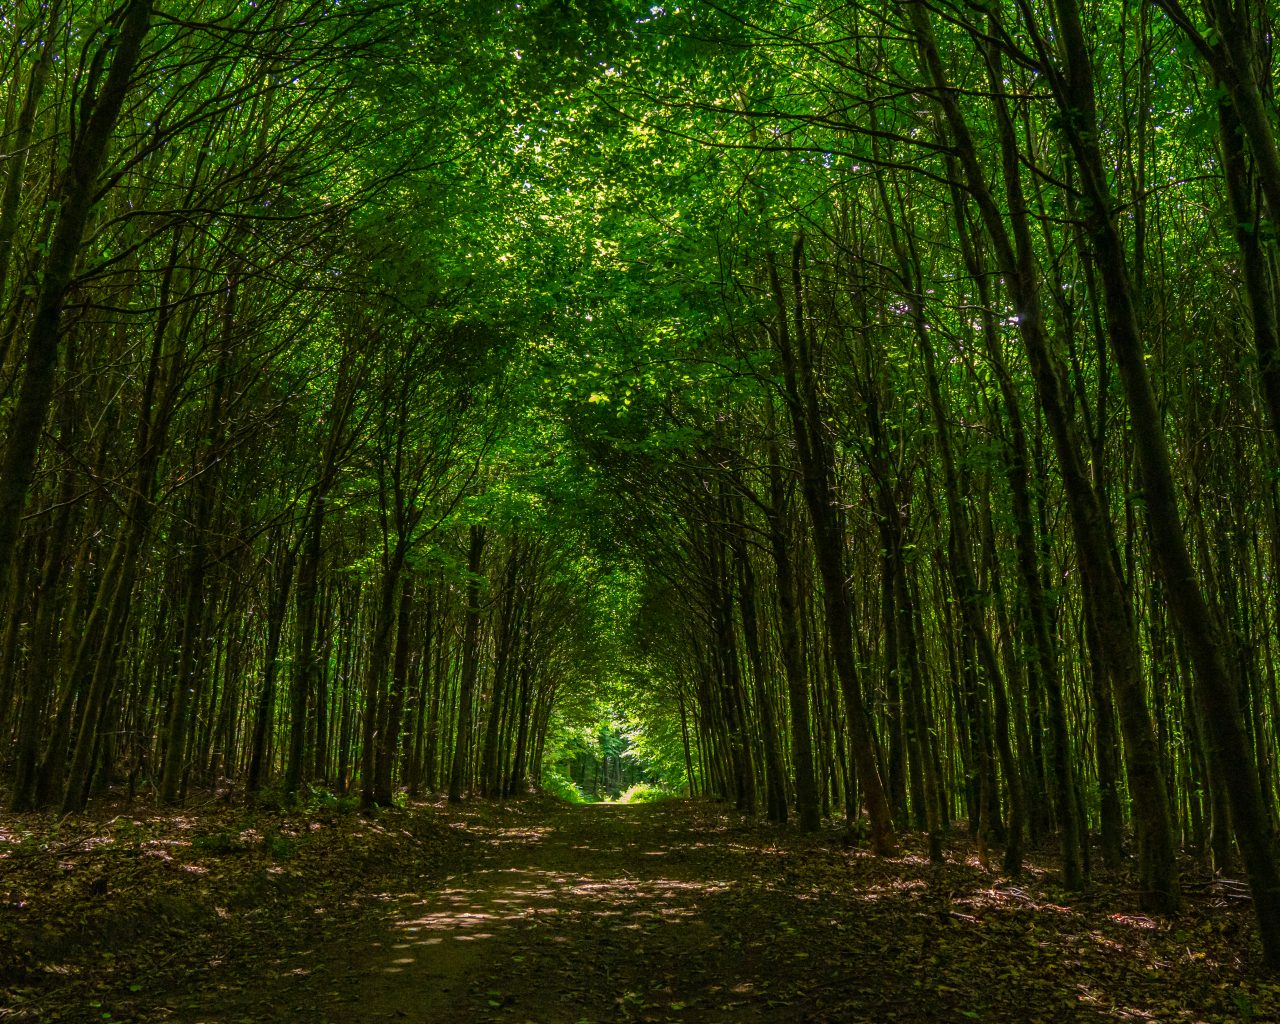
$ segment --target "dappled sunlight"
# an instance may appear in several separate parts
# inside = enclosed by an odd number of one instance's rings
[[[305,913],[326,932],[353,918],[367,922],[354,933],[271,963],[268,985],[318,996],[321,1020],[348,1019],[717,1022],[767,1024],[778,1007],[801,1007],[811,1021],[1013,1019],[1009,1006],[1053,1008],[1042,1018],[1185,1023],[1268,1018],[1275,1001],[1234,953],[1227,926],[1237,927],[1242,913],[1217,907],[1215,891],[1188,894],[1188,915],[1171,922],[1137,911],[1137,893],[1118,884],[1076,895],[1061,891],[1045,860],[1035,859],[1016,880],[965,862],[972,848],[961,828],[947,834],[947,862],[935,865],[922,855],[922,836],[903,835],[901,856],[879,857],[849,842],[838,825],[804,837],[732,816],[718,805],[693,803],[594,809],[528,805],[514,811],[470,805],[435,823],[453,853],[445,871],[426,874],[423,824],[351,822],[352,837],[384,836],[395,867],[336,904],[316,902]],[[201,835],[188,830],[135,837],[135,849],[157,851],[170,860],[147,859],[148,868],[187,887],[216,881],[221,870],[253,864],[255,878],[288,887],[300,864],[289,856],[276,863],[268,848],[285,829],[236,827]],[[1238,999],[1254,1016],[1186,1011],[1174,1001],[1217,1007]],[[245,902],[219,902],[217,920],[231,924],[243,917]],[[44,974],[73,984],[83,973],[50,961]],[[327,861],[317,893],[328,892],[338,861]],[[298,994],[278,1004],[298,1007],[309,1002]],[[185,901],[165,913],[188,914]],[[345,990],[358,1008],[340,1005]]]
[[[526,1007],[548,997],[598,1007],[587,1019],[627,1019],[625,1008],[649,1007],[654,1019],[680,1019],[686,1010],[734,1015],[777,999],[828,1008],[837,1020],[842,1006],[915,1005],[941,1019],[959,1019],[960,1010],[980,1010],[1015,977],[1019,998],[1032,999],[1040,977],[1052,978],[1058,1004],[1102,1019],[1195,1021],[1142,998],[1142,985],[1156,985],[1169,969],[1208,971],[1218,966],[1150,943],[1167,929],[1158,919],[1114,908],[1107,915],[1060,902],[1061,894],[1042,886],[1043,870],[1033,866],[1017,882],[969,865],[958,848],[942,866],[912,851],[890,859],[810,838],[791,844],[762,829],[737,829],[717,844],[717,827],[671,829],[671,819],[650,811],[623,815],[617,807],[604,816],[579,809],[556,817],[549,828],[485,828],[486,864],[430,894],[391,897],[395,938],[383,951],[378,974],[413,984],[470,977],[477,969],[490,980],[467,985],[454,979],[448,992],[472,992],[479,1005]],[[871,975],[885,991],[882,1004],[865,989]],[[646,969],[645,964],[679,964],[678,971]],[[488,964],[506,964],[499,981]]]
[[[443,941],[473,941],[493,938],[506,929],[550,926],[557,931],[578,928],[584,919],[603,920],[634,919],[633,923],[616,923],[621,928],[644,928],[646,922],[677,919],[697,915],[697,899],[729,889],[730,883],[712,880],[601,878],[553,870],[513,869],[490,872],[477,872],[475,889],[446,888],[426,899],[398,898],[401,908],[394,922],[405,940],[395,946],[396,950]]]
[[[1113,922],[1144,930],[1151,930],[1156,928],[1157,924],[1155,920],[1148,917],[1135,915],[1113,914],[1108,918]]]
[[[665,834],[654,835],[654,821],[624,807],[572,818],[572,828],[557,824],[507,828],[489,823],[467,823],[467,830],[481,842],[489,863],[427,895],[387,894],[395,936],[377,970],[392,978],[414,971],[426,978],[450,977],[478,955],[508,957],[515,964],[579,946],[587,940],[609,949],[625,935],[633,956],[642,957],[657,944],[654,956],[667,963],[672,942],[692,950],[722,941],[705,923],[711,901],[732,893],[737,883],[719,877],[697,878],[663,869],[675,849]],[[552,969],[556,985],[572,987],[573,960],[557,961]],[[681,854],[710,849],[709,843],[679,844]]]
[[[1002,887],[979,888],[956,902],[980,910],[993,909],[997,910],[1006,909],[1030,910],[1072,916],[1078,913],[1072,908],[1034,897],[1025,889],[1012,886]]]
[[[858,901],[866,903],[889,899],[902,899],[910,894],[919,895],[928,890],[925,881],[901,879],[887,882],[883,884],[870,886],[858,890],[854,896]]]
[[[453,827],[471,834],[491,845],[524,844],[532,844],[540,842],[554,832],[554,828],[547,826],[520,826],[504,827],[485,825],[467,821],[451,823]]]

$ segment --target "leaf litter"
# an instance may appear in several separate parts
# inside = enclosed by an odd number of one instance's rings
[[[842,829],[806,836],[760,824],[703,801],[571,808],[544,797],[502,804],[424,802],[369,818],[327,810],[287,813],[218,807],[191,814],[148,812],[63,820],[30,816],[0,817],[0,1021],[175,1021],[220,1024],[260,1021],[740,1022],[1133,1021],[1204,1024],[1280,1020],[1280,984],[1262,969],[1245,890],[1237,882],[1189,873],[1187,911],[1174,921],[1142,915],[1126,878],[1102,878],[1085,893],[1066,893],[1056,884],[1052,853],[1041,851],[1017,880],[982,869],[962,831],[950,836],[947,864],[931,866],[917,837],[906,836],[899,857],[879,859],[848,843]]]

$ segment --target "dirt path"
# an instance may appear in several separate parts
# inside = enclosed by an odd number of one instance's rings
[[[344,950],[320,949],[322,990],[311,980],[306,998],[282,986],[279,1019],[325,1021],[579,1024],[583,1022],[724,1022],[1169,1021],[1270,1020],[1280,1000],[1264,980],[1242,987],[1239,965],[1187,949],[1176,928],[1127,912],[1113,889],[1070,907],[1035,873],[1017,885],[997,882],[963,857],[939,870],[911,853],[890,862],[845,849],[831,834],[815,839],[787,836],[701,805],[549,807],[514,819],[490,814],[456,822],[475,839],[475,867],[429,890],[379,893],[382,915],[366,914],[363,933],[349,937]]]
[[[508,828],[478,826],[486,848],[478,868],[426,897],[397,893],[389,901],[394,935],[351,975],[364,1015],[427,1021],[556,1021],[694,1018],[696,1006],[745,1004],[762,983],[728,967],[744,921],[707,910],[710,902],[734,888],[697,829],[688,818],[657,807],[596,805],[566,809],[533,826]]]
[[[0,860],[0,1021],[24,1024],[357,1024],[405,1021],[417,1024],[602,1024],[644,1022],[691,1024],[1017,1022],[1153,1021],[1174,1024],[1280,1021],[1280,982],[1261,971],[1249,909],[1218,882],[1190,879],[1186,916],[1159,922],[1140,914],[1128,879],[1099,879],[1086,894],[1066,895],[1054,886],[1051,853],[1014,882],[981,869],[961,831],[952,836],[947,865],[935,868],[920,854],[920,837],[906,836],[902,855],[886,860],[846,846],[836,829],[805,838],[704,802],[570,807],[542,797],[502,805],[425,803],[367,818],[318,812],[273,817],[246,812],[84,822],[79,832],[35,834]]]

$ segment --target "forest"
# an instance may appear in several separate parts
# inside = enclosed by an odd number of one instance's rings
[[[186,934],[298,949],[369,939],[374,903],[322,938],[289,908],[370,885],[434,900],[435,872],[533,872],[511,849],[547,858],[533,893],[598,937],[587,889],[646,920],[706,915],[718,937],[656,932],[629,980],[610,970],[551,1002],[535,985],[458,992],[370,967],[365,1006],[426,1020],[1278,1020],[1280,1012],[1280,118],[1274,6],[1261,0],[693,0],[662,6],[619,0],[17,0],[0,8],[0,999],[0,1020],[297,1020],[222,987],[185,1011],[162,1002],[213,968],[185,957],[144,983],[120,966]],[[739,986],[647,988],[644,957],[721,964],[785,892],[830,911],[775,930],[816,962],[788,973],[744,952]],[[893,1008],[816,978],[817,958],[898,973]],[[1112,984],[1062,943],[1072,927],[1131,964]],[[88,906],[125,896],[147,910],[105,938]],[[1008,941],[1009,961],[1042,950],[1013,984],[977,969]],[[292,897],[267,885],[230,917],[246,872],[296,879]],[[971,974],[938,975],[948,927]],[[1053,994],[1019,987],[1040,970],[1062,977]]]

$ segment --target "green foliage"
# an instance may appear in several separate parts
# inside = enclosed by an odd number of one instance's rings
[[[548,793],[572,804],[579,804],[587,802],[579,788],[558,767],[553,767],[544,768],[541,781],[542,788]]]
[[[551,726],[544,758],[544,783],[550,771],[574,783],[586,799],[616,799],[629,787],[642,783],[673,790],[685,784],[683,773],[672,772],[660,756],[651,758],[651,754],[662,751],[662,745],[649,740],[647,720],[629,718],[610,705],[596,702],[582,723],[571,723],[562,718]],[[597,696],[622,701],[631,695],[612,682],[606,685],[597,684]]]
[[[274,860],[289,860],[296,854],[298,847],[298,841],[294,838],[277,831],[273,830],[267,832],[263,838],[264,847]]]
[[[327,787],[316,785],[307,785],[299,801],[300,808],[307,812],[325,811],[343,814],[352,814],[359,810],[359,797],[354,794],[340,794]]]
[[[353,811],[359,798],[304,785],[307,773],[359,791],[365,771],[388,772],[382,806],[429,755],[434,786],[475,720],[510,746],[518,714],[537,724],[543,788],[565,799],[634,802],[719,787],[738,771],[786,802],[802,720],[814,726],[827,809],[839,813],[852,745],[846,702],[862,686],[877,757],[908,821],[936,771],[949,818],[974,813],[979,788],[1036,784],[1042,834],[1078,803],[1118,835],[1100,794],[1124,791],[1087,753],[1109,750],[1085,626],[1090,620],[1083,559],[1055,440],[1077,434],[1101,508],[1087,532],[1119,538],[1142,664],[1165,768],[1194,828],[1225,836],[1208,792],[1168,599],[1150,532],[1124,382],[1109,356],[1107,283],[1134,281],[1143,346],[1196,562],[1240,675],[1265,791],[1276,793],[1275,723],[1262,717],[1276,651],[1274,462],[1248,309],[1274,309],[1274,283],[1251,299],[1238,231],[1275,264],[1274,200],[1230,196],[1226,88],[1156,5],[1088,4],[1086,23],[1104,173],[1082,175],[1060,99],[1059,28],[1037,5],[988,3],[929,9],[949,87],[929,83],[909,6],[742,3],[664,7],[598,0],[535,0],[526,4],[210,3],[199,19],[157,18],[102,170],[56,344],[31,347],[35,286],[46,277],[72,145],[101,75],[88,69],[114,5],[77,5],[19,4],[0,63],[7,99],[0,276],[5,424],[21,394],[54,396],[17,438],[41,438],[36,471],[5,507],[22,532],[21,559],[3,577],[13,695],[0,731],[20,741],[23,789],[88,794],[100,780],[218,785],[250,763],[258,808]],[[1044,305],[1027,321],[997,239],[1025,211],[1032,221],[1012,235]],[[41,38],[61,35],[27,140],[18,126]],[[948,689],[984,621],[996,650],[967,697]],[[1062,381],[1032,381],[1024,325],[1041,320]],[[1077,764],[1049,794],[1045,724],[1061,721]],[[1101,265],[1086,222],[1112,209],[1124,266]],[[958,636],[956,567],[973,561],[982,603]],[[786,661],[781,564],[789,560],[802,649]],[[836,652],[827,619],[847,579],[852,651]],[[974,721],[1009,762],[975,782]],[[21,387],[27,351],[56,355],[56,379]],[[1047,424],[1041,399],[1062,385],[1071,424]],[[1265,192],[1266,164],[1244,154],[1244,193]],[[823,575],[818,535],[838,532],[839,571]],[[207,853],[237,853],[238,836],[211,832],[194,840]],[[477,668],[468,720],[458,713],[462,662]],[[799,427],[796,363],[802,364],[814,421]],[[467,568],[469,529],[487,530],[485,564]],[[1260,96],[1275,95],[1265,47],[1255,63]],[[979,208],[973,176],[989,180],[997,209]],[[499,700],[502,663],[522,702]],[[267,837],[272,856],[291,856],[290,837]],[[1038,651],[1064,685],[1035,677]],[[1115,202],[1081,204],[1090,181]],[[946,94],[968,127],[947,125]],[[861,681],[831,678],[856,659]],[[823,531],[813,507],[841,512]],[[938,498],[953,475],[963,498]]]
[[[630,804],[651,803],[674,798],[679,795],[664,786],[647,783],[636,783],[621,793],[614,802],[621,804]]]
[[[246,852],[250,847],[237,832],[215,832],[195,836],[192,840],[192,848],[195,852],[219,855],[235,854]]]

